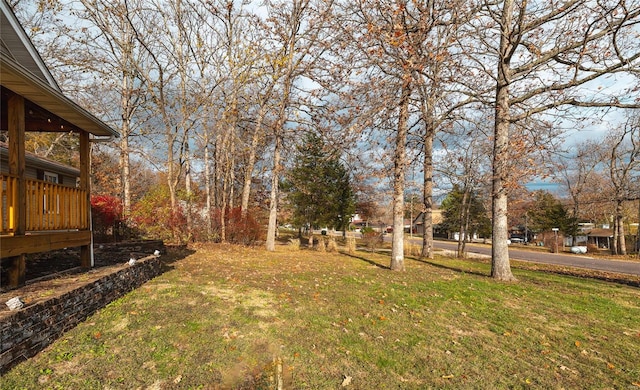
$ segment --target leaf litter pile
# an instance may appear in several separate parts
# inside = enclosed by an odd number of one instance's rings
[[[0,379],[0,388],[164,389],[343,388],[351,389],[392,388],[640,388],[640,289],[608,282],[516,269],[517,283],[499,283],[489,279],[487,264],[442,258],[427,262],[406,258],[407,271],[400,273],[387,270],[388,256],[363,251],[350,255],[333,252],[290,251],[280,248],[275,252],[227,245],[198,246],[194,254],[169,265],[170,270],[92,316],[35,357],[16,367]],[[473,272],[462,271],[467,264]]]

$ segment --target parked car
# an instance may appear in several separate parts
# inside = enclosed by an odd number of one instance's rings
[[[524,238],[520,236],[518,236],[512,235],[510,238],[511,243],[522,243],[524,242]]]

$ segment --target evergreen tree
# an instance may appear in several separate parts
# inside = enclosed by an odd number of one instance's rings
[[[467,191],[466,196],[464,191],[457,183],[442,202],[441,207],[443,210],[443,221],[440,226],[450,233],[461,232],[465,235],[471,236],[476,233],[482,236],[488,236],[490,233],[490,222],[485,206],[475,191]]]
[[[293,208],[293,223],[298,226],[320,227],[325,226],[336,229],[343,230],[347,227],[351,217],[355,211],[355,195],[350,180],[349,174],[341,162],[337,153],[329,153],[321,137],[310,132],[298,147],[293,168],[288,173],[283,188],[288,194],[288,199]]]
[[[532,222],[532,228],[538,232],[547,231],[557,228],[562,232],[573,237],[577,232],[577,218],[571,216],[566,207],[550,193],[546,191],[536,191],[534,206],[528,213]]]

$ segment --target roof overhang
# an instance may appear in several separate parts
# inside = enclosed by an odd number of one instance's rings
[[[2,86],[21,96],[65,121],[70,123],[79,130],[88,132],[99,137],[119,137],[119,133],[68,98],[63,93],[36,77],[30,72],[12,59],[0,52],[0,81]]]

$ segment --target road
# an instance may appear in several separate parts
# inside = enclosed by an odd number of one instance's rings
[[[611,260],[600,258],[594,258],[584,255],[562,254],[557,254],[526,250],[513,247],[509,247],[509,258],[515,260],[575,267],[596,270],[636,275],[640,276],[640,262],[615,260]],[[467,252],[472,253],[491,256],[491,246],[468,244],[466,246]],[[444,241],[434,241],[435,248],[450,250],[457,250],[457,243]]]
[[[586,255],[566,254],[558,254],[522,249],[513,246],[509,248],[509,255],[510,259],[514,260],[573,267],[610,272],[628,274],[640,276],[640,262],[616,260],[611,260],[603,258],[594,258]],[[491,257],[491,247],[486,245],[466,244],[467,252]],[[436,240],[434,243],[434,248],[457,251],[457,242]],[[387,242],[391,241],[392,234],[385,234],[383,239]],[[411,239],[417,244],[421,244],[421,239],[415,236]],[[357,238],[361,237],[360,233],[352,233],[347,233]],[[341,232],[329,232],[329,234],[336,235],[341,235]],[[317,235],[321,232],[317,230]]]

